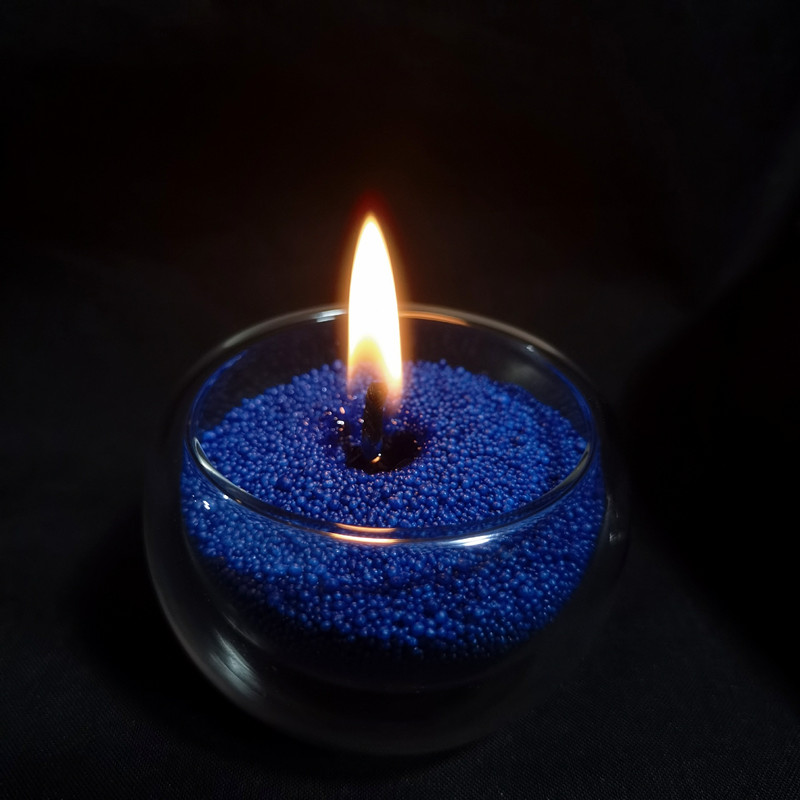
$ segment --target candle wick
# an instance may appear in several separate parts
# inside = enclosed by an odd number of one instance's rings
[[[373,381],[368,387],[365,400],[361,438],[361,448],[363,456],[369,463],[379,459],[382,449],[384,413],[388,390],[387,384],[380,381]]]
[[[363,413],[359,420],[361,427],[360,443],[357,445],[351,438],[351,424],[344,419],[339,426],[339,437],[345,452],[347,466],[372,474],[397,470],[412,462],[422,451],[422,439],[418,439],[419,431],[392,427],[391,433],[384,431],[388,388],[387,383],[375,381],[369,384],[365,397]]]

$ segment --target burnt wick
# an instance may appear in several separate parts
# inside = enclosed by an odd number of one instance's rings
[[[384,419],[388,388],[386,384],[380,381],[375,381],[369,384],[366,394],[362,420],[360,446],[349,443],[349,426],[345,425],[341,430],[347,454],[346,462],[348,466],[360,469],[371,474],[396,470],[408,464],[419,454],[421,447],[414,434],[408,431],[398,431],[385,436],[384,429]]]
[[[384,412],[388,390],[386,383],[375,381],[369,384],[366,394],[361,437],[361,451],[365,460],[371,462],[380,457],[383,437]]]

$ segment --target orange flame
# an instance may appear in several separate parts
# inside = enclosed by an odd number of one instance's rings
[[[361,228],[355,253],[350,282],[348,317],[348,383],[352,382],[357,373],[366,368],[373,377],[386,382],[390,395],[398,398],[402,389],[402,366],[397,299],[389,252],[377,219],[372,215],[368,215]]]

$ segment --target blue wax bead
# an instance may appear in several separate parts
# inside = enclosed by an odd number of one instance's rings
[[[592,554],[605,511],[605,492],[599,464],[549,513],[523,520],[507,535],[468,547],[411,545],[379,547],[348,543],[257,515],[229,499],[209,484],[186,452],[181,484],[183,516],[189,539],[215,583],[229,595],[255,634],[289,648],[298,659],[321,659],[358,671],[378,652],[399,665],[421,659],[431,668],[457,660],[491,660],[524,642],[556,615],[577,586]],[[363,404],[364,386],[354,401],[347,396],[345,365],[337,361],[242,401],[201,437],[204,453],[218,471],[253,496],[283,510],[352,525],[404,528],[403,534],[425,540],[443,526],[467,531],[529,504],[564,479],[575,467],[587,444],[566,418],[520,389],[442,362],[406,363],[403,403],[386,431],[410,431],[423,446],[417,459],[389,473],[370,474],[348,466],[341,438],[341,419]],[[342,646],[324,649],[326,640]]]

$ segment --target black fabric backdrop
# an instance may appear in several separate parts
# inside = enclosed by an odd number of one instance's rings
[[[798,189],[800,185],[800,59],[797,5],[773,0],[751,5],[549,1],[519,9],[508,3],[351,3],[80,2],[67,6],[36,0],[0,9],[4,150],[2,324],[0,611],[0,797],[595,798],[800,798],[796,574],[797,330]],[[632,544],[611,617],[589,656],[542,705],[483,741],[453,754],[395,762],[343,758],[295,743],[258,725],[222,699],[191,665],[161,616],[144,563],[140,513],[144,461],[172,388],[199,356],[231,333],[276,314],[342,300],[342,261],[365,192],[378,198],[397,245],[406,298],[494,316],[549,340],[583,367],[615,410],[634,488]]]

